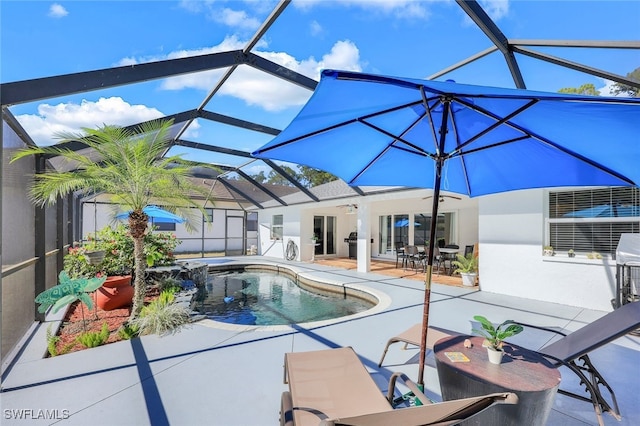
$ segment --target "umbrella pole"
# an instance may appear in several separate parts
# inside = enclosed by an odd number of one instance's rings
[[[423,308],[423,316],[419,360],[419,367],[417,383],[424,389],[424,372],[426,353],[426,346],[429,318],[429,314],[430,296],[432,280],[432,275],[437,224],[437,218],[441,180],[441,175],[444,159],[442,155],[444,148],[446,137],[450,100],[446,99],[443,102],[443,117],[440,129],[439,151],[438,156],[435,160],[435,173],[433,202],[429,238],[427,265],[425,276],[425,288]]]

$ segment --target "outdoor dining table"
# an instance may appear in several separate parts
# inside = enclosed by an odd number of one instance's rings
[[[444,262],[448,261],[451,262],[451,261],[456,259],[456,255],[458,254],[460,249],[458,248],[442,247],[444,248],[439,248],[439,253],[440,251],[441,256],[443,256],[442,261]],[[452,275],[453,272],[453,268],[450,263],[449,271],[448,275]],[[445,264],[445,273],[446,271],[446,262]]]

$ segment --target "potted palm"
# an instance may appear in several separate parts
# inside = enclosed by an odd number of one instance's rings
[[[48,204],[53,205],[60,198],[76,192],[110,194],[112,201],[129,211],[128,221],[134,256],[135,295],[131,312],[131,320],[138,315],[144,303],[145,287],[144,279],[147,260],[144,251],[144,237],[149,232],[148,217],[143,210],[147,205],[162,203],[185,218],[187,228],[194,229],[190,224],[195,223],[194,208],[200,211],[204,218],[209,218],[205,210],[192,196],[198,194],[207,196],[207,189],[190,179],[196,165],[183,160],[178,156],[164,157],[171,144],[170,130],[174,120],[154,120],[132,127],[123,127],[106,125],[97,129],[83,128],[81,134],[62,133],[57,136],[64,142],[80,142],[93,151],[95,155],[87,155],[80,151],[64,149],[68,145],[27,148],[16,153],[11,161],[34,155],[44,155],[62,158],[77,166],[75,170],[67,171],[52,168],[35,176],[30,191],[31,198],[40,205]]]
[[[482,329],[473,329],[473,332],[484,337],[488,355],[489,361],[494,364],[500,364],[503,356],[503,345],[504,339],[511,337],[523,331],[523,327],[519,324],[515,324],[510,320],[505,321],[496,327],[488,320],[483,316],[477,315],[472,318],[480,323]]]
[[[462,276],[462,282],[464,286],[474,286],[476,281],[478,266],[478,258],[471,254],[464,256],[461,254],[457,254],[456,260],[452,261],[452,265],[456,268],[453,272],[458,273]]]

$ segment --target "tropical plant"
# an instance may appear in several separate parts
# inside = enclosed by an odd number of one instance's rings
[[[106,125],[97,129],[83,128],[83,134],[62,133],[57,135],[64,142],[80,142],[96,152],[93,156],[56,145],[45,147],[31,147],[17,152],[11,161],[38,154],[61,157],[77,167],[71,171],[50,169],[41,174],[37,174],[30,189],[30,196],[35,203],[53,205],[61,198],[73,193],[105,193],[110,195],[113,202],[130,212],[128,219],[129,228],[134,247],[135,294],[131,315],[131,320],[138,315],[144,303],[145,287],[144,276],[147,263],[144,251],[144,237],[148,232],[148,217],[143,210],[147,205],[161,203],[170,211],[177,212],[186,219],[185,223],[189,228],[193,222],[193,208],[197,208],[204,217],[208,217],[202,206],[193,199],[191,195],[200,194],[206,196],[207,190],[190,179],[194,165],[177,156],[163,157],[171,143],[170,130],[174,120],[162,121],[158,120],[140,124],[136,129]]]
[[[100,332],[85,332],[79,335],[76,340],[81,344],[87,348],[93,348],[104,344],[108,339],[110,334],[108,324],[104,321]]]
[[[90,263],[87,253],[88,248],[86,244],[70,247],[64,258],[64,268],[72,278],[83,277],[92,277],[99,273],[110,276],[117,275],[129,275],[133,266],[134,252],[134,245],[127,225],[119,224],[114,227],[108,226],[97,232],[95,236],[91,235],[87,237],[92,243],[93,249],[105,252],[103,260],[98,265]],[[174,234],[166,232],[150,232],[144,236],[144,256],[148,267],[171,265],[175,263],[175,257],[173,252],[180,242]]]
[[[456,273],[476,273],[478,268],[478,258],[471,254],[464,256],[461,254],[457,254],[455,260],[450,263],[457,268],[453,271]]]
[[[481,324],[482,329],[473,329],[473,332],[484,337],[488,343],[490,347],[496,350],[502,350],[502,347],[504,339],[511,337],[523,331],[523,327],[519,324],[515,324],[510,320],[505,321],[496,327],[488,320],[483,316],[478,315],[473,317],[473,318]]]
[[[118,335],[121,339],[125,340],[129,340],[138,336],[139,334],[139,330],[137,326],[128,323],[124,323],[118,330]]]
[[[190,310],[184,305],[174,303],[174,294],[169,291],[163,291],[158,298],[143,307],[138,317],[130,321],[130,325],[138,328],[140,335],[155,334],[162,335],[174,333],[178,332],[180,328],[190,322]]]
[[[73,346],[75,342],[68,343],[58,350],[57,346],[60,340],[61,340],[60,336],[54,335],[51,330],[51,327],[49,326],[46,331],[47,347],[48,352],[51,357],[53,357],[67,353]]]
[[[174,234],[166,232],[154,233],[148,233],[144,238],[144,252],[146,261],[148,267],[157,266],[163,266],[175,264],[175,257],[173,252],[180,242]]]

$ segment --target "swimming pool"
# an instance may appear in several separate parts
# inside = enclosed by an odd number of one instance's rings
[[[229,324],[265,326],[298,324],[333,319],[356,314],[369,310],[378,303],[378,299],[371,294],[338,286],[325,284],[300,278],[293,272],[253,269],[241,269],[233,271],[212,271],[206,284],[194,299],[192,308],[212,320]]]

